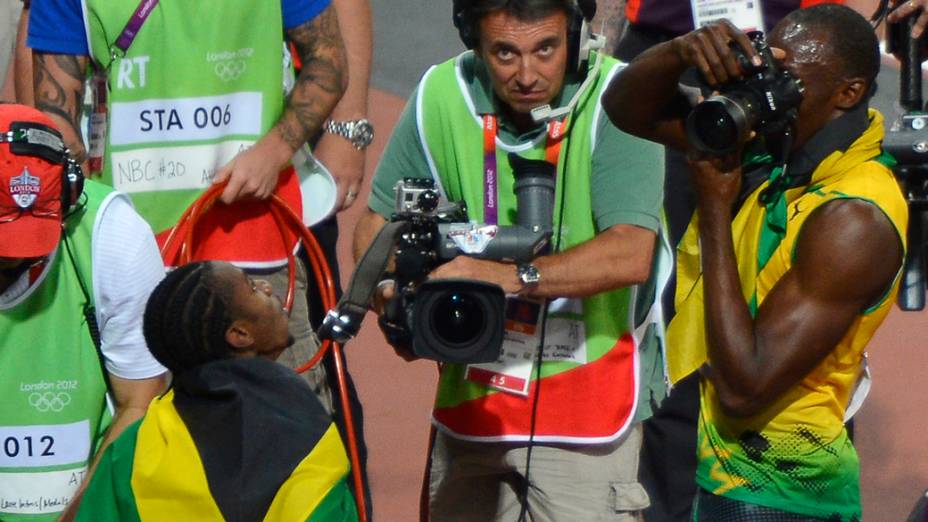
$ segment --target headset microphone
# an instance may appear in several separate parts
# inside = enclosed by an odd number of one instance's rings
[[[579,101],[582,95],[597,77],[601,65],[602,57],[600,54],[595,54],[595,59],[594,64],[587,74],[586,77],[567,104],[557,108],[551,108],[550,104],[545,104],[531,109],[530,114],[534,122],[537,124],[545,123],[551,120],[563,118],[572,112]],[[591,51],[602,47],[605,42],[605,37],[600,35],[592,35],[589,48]]]

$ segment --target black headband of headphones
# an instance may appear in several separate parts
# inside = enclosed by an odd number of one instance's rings
[[[474,4],[479,0],[453,0],[453,23],[458,30],[462,40],[468,48],[472,48],[476,47],[476,34],[475,26],[477,22],[474,18],[472,11]],[[568,15],[578,15],[583,19],[587,21],[591,21],[595,15],[597,6],[595,0],[563,0],[564,7],[567,11]]]
[[[62,166],[61,201],[62,209],[69,211],[74,207],[83,191],[84,177],[80,166],[71,156],[60,133],[55,129],[44,124],[33,122],[12,122],[8,131],[0,133],[0,143],[10,143],[10,152],[15,155],[37,157],[50,163]]]
[[[71,160],[69,152],[60,133],[49,126],[33,122],[11,122],[10,130],[0,135],[0,143],[9,143],[12,154],[38,157],[50,163],[67,166]]]

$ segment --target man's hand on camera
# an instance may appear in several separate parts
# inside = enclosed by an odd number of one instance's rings
[[[928,0],[909,0],[907,1],[893,0],[893,9],[886,18],[889,23],[897,23],[910,16],[916,16],[918,17],[913,26],[911,32],[911,37],[917,39],[923,34],[925,29],[928,24]]]
[[[394,337],[394,327],[383,315],[387,302],[395,296],[395,281],[391,279],[386,279],[379,283],[372,299],[371,308],[378,316],[378,325],[388,342],[398,356],[408,362],[420,359],[413,352],[411,346],[405,343],[390,342]]]
[[[371,301],[371,310],[379,316],[383,313],[385,303],[395,296],[395,280],[391,279],[384,279],[378,283]]]
[[[741,47],[746,56],[756,65],[761,65],[762,61],[747,36],[727,20],[721,20],[706,25],[696,30],[676,38],[671,43],[678,57],[683,63],[697,67],[706,81],[711,86],[722,85],[733,79],[743,77],[743,72],[730,45],[733,41]]]
[[[441,265],[429,274],[429,279],[456,278],[478,280],[498,285],[508,294],[516,294],[522,290],[523,286],[517,274],[516,264],[477,259],[465,256],[459,256]]]
[[[719,210],[730,212],[740,192],[742,178],[739,158],[741,152],[721,157],[702,154],[692,150],[687,157],[687,161],[692,172],[694,188],[697,195],[698,207],[702,210]]]

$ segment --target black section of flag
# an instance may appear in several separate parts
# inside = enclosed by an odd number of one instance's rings
[[[174,404],[192,437],[204,467],[210,491],[225,519],[230,522],[262,520],[278,490],[298,464],[310,453],[331,423],[330,418],[306,383],[291,370],[270,361],[256,358],[220,360],[185,372],[174,377],[175,395]]]

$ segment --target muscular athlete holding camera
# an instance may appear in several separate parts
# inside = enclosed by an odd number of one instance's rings
[[[671,378],[675,381],[699,369],[702,375],[698,452],[696,520],[860,520],[859,462],[842,422],[859,371],[864,347],[891,307],[905,248],[906,203],[881,153],[882,116],[866,107],[879,65],[878,43],[867,20],[844,6],[825,5],[792,12],[774,28],[768,40],[783,68],[802,81],[804,89],[787,154],[778,154],[778,136],[759,136],[738,152],[721,158],[690,154],[698,201],[697,213],[678,248],[676,314],[667,332]],[[684,149],[692,148],[684,130],[685,106],[677,105],[677,80],[687,67],[696,66],[710,85],[719,86],[738,80],[742,74],[730,46],[733,42],[759,65],[759,58],[746,36],[726,22],[710,25],[650,49],[628,67],[608,88],[603,104],[613,121],[626,131]],[[765,142],[774,159],[757,149]]]

